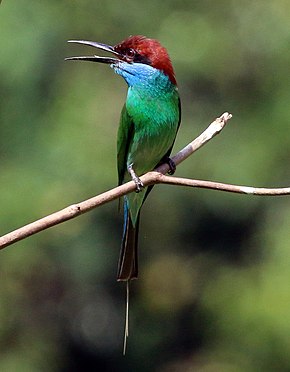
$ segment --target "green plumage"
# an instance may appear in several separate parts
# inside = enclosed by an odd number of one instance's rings
[[[127,99],[121,114],[117,145],[118,153],[118,166],[119,184],[129,181],[132,178],[128,172],[128,166],[132,165],[136,175],[140,176],[145,173],[154,169],[162,159],[170,154],[176,135],[180,121],[180,102],[177,87],[161,72],[156,70],[156,77],[145,84],[137,84],[129,87]],[[123,240],[118,272],[118,280],[126,280],[137,277],[137,238],[140,209],[147,195],[147,187],[138,193],[131,193],[125,197],[125,222]]]
[[[135,173],[139,176],[153,169],[171,149],[175,139],[179,121],[179,97],[176,87],[172,86],[168,92],[161,91],[159,96],[152,97],[149,91],[142,92],[129,89],[127,101],[122,110],[117,143],[119,184],[131,180],[127,167],[132,163]],[[136,224],[137,216],[146,193],[146,189],[139,193],[132,193],[127,196],[131,218],[134,226]]]

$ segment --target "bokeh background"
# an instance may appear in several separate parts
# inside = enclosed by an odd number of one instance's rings
[[[107,66],[77,62],[64,62],[64,57],[94,52],[89,48],[65,43],[69,39],[85,39],[114,44],[133,34],[142,34],[158,39],[167,47],[175,68],[182,101],[183,117],[174,152],[181,148],[204,130],[211,121],[225,111],[233,112],[234,117],[223,133],[178,167],[177,175],[246,185],[272,187],[287,186],[290,182],[290,131],[289,118],[290,96],[290,2],[282,0],[272,2],[243,0],[197,1],[148,0],[96,1],[44,0],[40,1],[4,0],[0,8],[0,234],[5,233],[50,213],[114,187],[117,183],[116,158],[116,135],[120,112],[127,93],[124,81]],[[162,371],[166,372],[286,371],[290,370],[290,197],[257,197],[160,185],[155,187],[143,210],[140,237],[140,278],[131,285],[130,333],[126,358],[122,356],[125,297],[125,286],[115,281],[122,227],[122,217],[118,212],[118,202],[112,202],[76,219],[29,238],[0,252],[0,371]]]

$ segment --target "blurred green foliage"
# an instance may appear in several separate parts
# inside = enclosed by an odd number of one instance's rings
[[[90,0],[76,2],[66,0],[33,2],[10,0],[1,3],[0,12],[0,166],[0,234],[5,233],[49,213],[99,193],[116,185],[116,134],[120,112],[126,95],[126,84],[106,66],[63,61],[65,57],[84,53],[84,47],[66,44],[67,39],[88,39],[114,44],[132,34],[143,34],[160,40],[168,49],[175,68],[182,100],[183,117],[175,148],[179,149],[195,137],[217,116],[227,110],[235,115],[223,133],[179,167],[177,175],[257,186],[286,186],[289,182],[290,135],[289,118],[290,86],[289,62],[290,56],[290,3],[283,0],[273,2],[225,0],[217,2],[206,0],[176,2],[171,0],[137,2],[132,0],[99,2]],[[95,370],[138,371],[289,371],[290,367],[290,243],[290,198],[259,198],[207,191],[157,186],[144,207],[140,237],[140,279],[132,284],[130,335],[127,356],[121,357],[125,288],[114,281],[121,237],[122,217],[117,214],[117,203],[108,204],[86,215],[18,243],[1,252],[0,267],[0,371],[90,371]]]

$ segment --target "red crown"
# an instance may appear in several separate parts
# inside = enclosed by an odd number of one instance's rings
[[[114,46],[115,50],[124,55],[128,53],[128,51],[133,49],[139,56],[144,57],[148,60],[151,66],[164,72],[169,78],[173,84],[176,84],[175,74],[167,51],[158,41],[154,39],[147,38],[144,36],[138,35],[136,36],[131,36],[120,43]]]

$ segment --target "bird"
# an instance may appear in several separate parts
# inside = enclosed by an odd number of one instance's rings
[[[120,254],[117,273],[117,281],[127,281],[127,300],[129,296],[129,281],[138,278],[138,236],[140,216],[140,210],[152,187],[144,187],[139,177],[164,162],[169,164],[170,174],[174,173],[175,165],[170,156],[181,121],[181,104],[174,70],[167,51],[158,40],[149,38],[142,35],[128,36],[128,38],[113,46],[93,41],[79,40],[69,40],[69,42],[83,44],[111,53],[114,57],[107,57],[95,55],[65,58],[68,60],[77,60],[95,62],[107,64],[119,75],[124,79],[128,86],[127,96],[121,114],[117,138],[117,157],[118,179],[119,185],[132,180],[136,183],[136,192],[124,196],[123,206],[124,210],[124,224]],[[128,334],[128,328],[125,332],[125,339]],[[127,315],[128,313],[128,299],[127,301]]]

